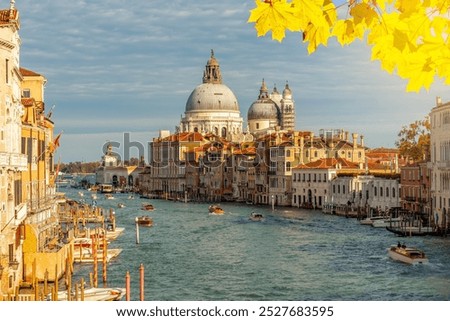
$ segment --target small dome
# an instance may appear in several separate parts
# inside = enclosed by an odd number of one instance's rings
[[[247,117],[248,121],[253,120],[274,120],[278,119],[278,113],[279,113],[278,109],[273,101],[269,99],[264,99],[262,100],[258,100],[254,102],[251,106],[248,111]]]
[[[190,95],[187,101],[185,110],[186,112],[201,111],[229,111],[238,112],[240,111],[237,99],[236,97],[229,87],[223,84],[207,83],[203,83],[195,88]]]

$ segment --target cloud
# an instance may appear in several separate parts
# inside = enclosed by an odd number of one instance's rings
[[[41,1],[24,0],[16,3],[21,15],[21,65],[45,75],[48,80],[45,96],[47,106],[55,105],[54,118],[57,131],[64,130],[68,145],[62,143],[60,150],[65,160],[96,159],[108,133],[141,132],[156,133],[160,129],[173,129],[178,124],[189,94],[202,80],[203,71],[212,48],[220,64],[224,81],[234,92],[238,99],[244,119],[251,104],[258,97],[261,80],[265,79],[270,88],[275,84],[280,91],[288,80],[296,103],[298,130],[309,129],[317,132],[321,128],[342,128],[365,135],[366,142],[372,146],[393,146],[397,132],[403,125],[424,117],[434,105],[435,96],[441,96],[445,100],[449,88],[438,81],[429,92],[405,93],[406,81],[382,71],[378,62],[370,62],[370,48],[359,41],[344,49],[334,41],[309,56],[299,33],[288,33],[282,44],[271,40],[271,36],[257,37],[253,25],[246,22],[254,2],[237,0],[221,1],[106,0],[86,1],[79,0]],[[83,135],[89,135],[89,148],[83,143],[83,152],[74,153],[70,146],[81,146],[75,141],[84,142]]]

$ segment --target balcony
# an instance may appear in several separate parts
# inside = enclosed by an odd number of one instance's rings
[[[0,152],[0,166],[5,167],[15,168],[16,170],[23,171],[27,170],[27,156],[23,154],[13,153]]]
[[[18,269],[19,263],[17,260],[14,260],[9,262],[9,266],[12,270],[16,271]]]

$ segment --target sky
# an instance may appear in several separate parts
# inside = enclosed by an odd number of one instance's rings
[[[360,41],[343,48],[333,40],[309,56],[299,33],[287,33],[286,39],[280,43],[271,39],[271,34],[258,38],[253,24],[247,23],[249,12],[254,6],[254,0],[232,0],[222,1],[200,0],[57,0],[16,0],[15,5],[20,12],[21,26],[19,32],[21,39],[20,66],[44,75],[47,79],[45,90],[45,103],[47,112],[54,106],[52,119],[55,123],[55,134],[62,133],[56,157],[63,163],[79,161],[100,161],[106,142],[115,142],[126,149],[115,149],[123,158],[137,156],[137,148],[128,147],[134,143],[143,145],[147,156],[147,144],[159,135],[160,130],[174,131],[184,113],[187,99],[196,86],[201,84],[203,71],[213,49],[220,66],[224,83],[236,94],[245,124],[248,109],[258,96],[263,78],[269,87],[282,89],[287,81],[292,91],[296,109],[296,130],[311,130],[318,135],[320,129],[341,129],[364,136],[365,145],[371,148],[394,147],[401,127],[424,118],[435,105],[436,97],[441,97],[444,102],[450,100],[450,88],[437,79],[428,92],[407,93],[405,80],[381,70],[379,62],[370,60],[370,46]],[[9,1],[2,1],[2,8],[9,8]]]

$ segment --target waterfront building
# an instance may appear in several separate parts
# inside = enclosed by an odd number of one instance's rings
[[[112,144],[108,144],[107,149],[102,157],[100,166],[96,169],[95,176],[96,184],[102,186],[106,185],[110,186],[117,191],[130,191],[135,189],[139,184],[139,175],[144,169],[143,158],[138,165],[125,165],[120,159],[119,155],[112,151]]]
[[[368,198],[368,204],[370,208],[372,213],[378,213],[382,212],[387,214],[390,208],[397,208],[401,206],[400,199],[400,179],[398,174],[394,175],[378,176],[374,176],[373,180],[367,186],[366,184],[369,197]]]
[[[255,170],[256,150],[254,141],[249,143],[244,143],[234,150],[232,157],[231,168],[228,172],[232,173],[233,200],[240,202],[247,202],[252,203],[254,202],[253,197],[255,189]]]
[[[143,194],[147,196],[163,198],[191,198],[196,199],[200,197],[199,182],[199,178],[200,168],[199,159],[203,152],[202,146],[210,141],[198,132],[188,132],[171,134],[167,131],[160,131],[159,137],[154,139],[149,145],[149,153],[150,159],[148,165],[140,176],[140,189]]]
[[[213,202],[219,202],[223,200],[233,201],[233,173],[231,164],[234,147],[233,143],[216,136],[209,135],[209,142],[202,146],[203,152],[199,159],[199,169],[200,173],[199,188],[200,195],[203,200]]]
[[[217,136],[224,138],[230,141],[237,141],[242,134],[242,128],[243,120],[241,116],[238,101],[235,95],[231,89],[223,83],[219,62],[215,57],[211,49],[211,56],[206,65],[203,75],[203,82],[194,89],[187,100],[185,108],[185,113],[181,120],[178,130],[180,132],[198,132],[203,134],[212,133]]]
[[[435,222],[440,230],[444,230],[450,228],[450,102],[443,103],[440,97],[436,98],[436,106],[431,110],[430,115],[431,130],[430,134],[431,150],[431,160],[429,166],[432,170],[431,185],[432,209]]]
[[[411,213],[419,214],[428,220],[431,219],[430,214],[431,214],[430,201],[430,186],[431,188],[430,175],[431,171],[427,167],[427,162],[422,162],[418,163],[414,163],[400,167],[401,174],[400,178],[401,188],[401,207]]]
[[[275,86],[271,94],[269,94],[265,81],[263,79],[258,98],[250,107],[247,114],[248,130],[252,135],[259,136],[266,134],[270,131],[279,130],[291,131],[295,130],[295,104],[292,96],[292,92],[287,82],[281,95]]]
[[[293,193],[292,202],[292,206],[308,208],[321,208],[326,204],[332,201],[328,200],[329,194],[330,182],[336,177],[339,170],[342,169],[348,170],[353,169],[358,170],[358,164],[352,163],[340,158],[325,158],[305,164],[301,164],[292,169],[292,187]]]
[[[0,84],[0,209],[0,296],[9,293],[13,293],[22,280],[23,272],[22,256],[24,232],[23,226],[27,211],[27,203],[22,191],[22,172],[27,171],[27,158],[21,150],[21,118],[24,111],[21,101],[21,76],[19,68],[21,39],[19,35],[20,23],[18,10],[15,8],[14,1],[10,1],[10,8],[0,10],[0,61],[0,74],[4,76]]]
[[[57,210],[55,181],[57,175],[54,171],[54,154],[59,144],[60,134],[54,137],[54,124],[51,118],[51,110],[46,114],[44,98],[44,88],[47,81],[43,75],[24,68],[20,68],[22,79],[21,86],[24,111],[22,118],[21,143],[22,151],[27,157],[27,170],[22,173],[22,197],[27,200],[27,212],[23,227],[23,271],[22,281],[29,284],[33,281],[33,276],[41,280],[45,278],[46,272],[52,280],[64,274],[66,267],[65,261],[70,250],[69,245],[60,242],[60,228]]]

